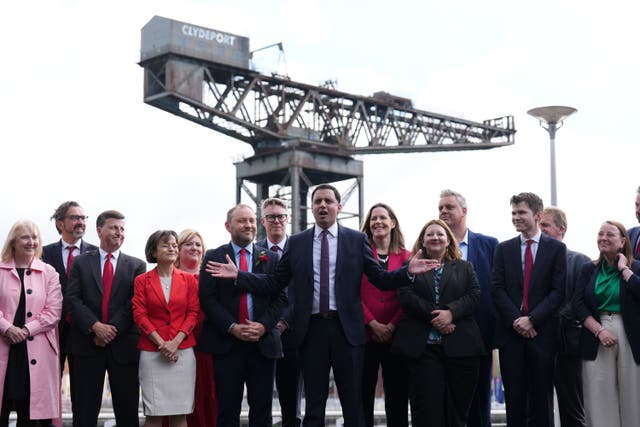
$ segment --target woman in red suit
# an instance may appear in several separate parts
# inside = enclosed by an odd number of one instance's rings
[[[196,365],[193,349],[195,342],[193,331],[196,325],[199,311],[198,286],[195,276],[176,269],[174,264],[178,256],[178,239],[175,231],[161,230],[154,233],[149,237],[145,249],[145,254],[148,262],[158,263],[155,269],[136,277],[132,302],[134,320],[142,332],[138,346],[141,351],[139,369],[139,373],[146,427],[161,426],[163,417],[168,415],[170,427],[187,427],[186,414],[193,412]]]
[[[187,423],[189,427],[215,427],[217,420],[217,404],[212,355],[195,350],[196,364],[196,377],[194,410],[192,414],[187,415]],[[203,255],[206,249],[203,239],[199,232],[188,228],[178,235],[178,246],[179,254],[175,266],[181,270],[198,276]],[[197,340],[199,336],[204,318],[204,313],[200,311],[197,325],[194,331]]]
[[[363,405],[365,413],[365,426],[370,427],[374,425],[373,415],[375,395],[379,366],[382,370],[387,425],[394,427],[406,427],[408,423],[408,375],[406,364],[401,356],[390,352],[390,345],[397,325],[402,315],[395,291],[382,291],[370,283],[363,274],[361,293],[365,319],[366,339],[363,373]],[[404,238],[397,218],[392,208],[383,203],[377,203],[370,208],[361,230],[368,236],[374,255],[382,266],[389,270],[398,269],[410,256],[410,252],[404,248]]]

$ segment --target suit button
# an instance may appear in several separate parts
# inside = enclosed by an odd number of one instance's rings
[[[33,341],[34,339],[34,337],[30,336],[28,338],[29,341]]]
[[[171,324],[170,323],[168,320],[166,323],[167,326]]]
[[[37,361],[34,359],[33,359],[30,361],[31,365],[36,365]]]
[[[27,315],[27,317],[32,317],[32,313],[30,312],[28,312]]]
[[[29,289],[25,292],[28,294],[32,294],[33,290],[32,292],[32,289]]]

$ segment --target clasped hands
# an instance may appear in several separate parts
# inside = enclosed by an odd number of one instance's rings
[[[239,340],[243,341],[252,342],[257,342],[265,334],[266,330],[263,324],[259,322],[251,321],[247,319],[242,323],[235,323],[233,327],[231,328],[230,333]]]
[[[91,328],[95,335],[93,340],[95,345],[100,347],[104,347],[116,338],[118,331],[116,327],[112,325],[96,321]]]
[[[537,336],[537,332],[534,327],[533,324],[528,316],[521,316],[514,321],[512,326],[517,333],[526,338],[534,338]]]
[[[432,326],[436,328],[441,335],[446,335],[450,334],[454,332],[456,327],[452,322],[453,321],[452,314],[450,310],[434,310],[430,313],[435,316],[430,322]]]
[[[178,361],[178,349],[180,342],[176,339],[172,339],[174,340],[163,341],[158,347],[159,352],[169,361],[174,363]]]
[[[208,261],[205,271],[213,276],[213,277],[227,279],[236,279],[238,274],[238,269],[230,257],[226,254],[226,263],[222,263],[213,261]],[[440,263],[438,260],[422,258],[422,252],[420,251],[411,258],[408,264],[408,273],[412,275],[421,274],[440,267]]]
[[[25,328],[20,328],[12,325],[7,329],[3,338],[9,345],[17,344],[26,340],[29,336],[29,331]]]

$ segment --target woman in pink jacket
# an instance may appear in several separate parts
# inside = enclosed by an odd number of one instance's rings
[[[39,260],[42,251],[39,228],[32,221],[18,221],[11,228],[1,253],[0,270],[0,371],[0,400],[2,404],[0,415],[0,426],[7,426],[9,414],[15,408],[18,418],[17,426],[47,426],[60,415],[60,380],[59,347],[55,327],[60,319],[62,307],[62,296],[58,275],[54,268]]]
[[[368,281],[367,276],[362,277],[361,294],[364,312],[367,342],[365,346],[363,374],[363,406],[365,413],[365,427],[374,426],[374,401],[379,367],[382,366],[382,372],[387,425],[391,427],[408,427],[408,374],[405,362],[401,356],[390,352],[390,347],[395,330],[402,313],[395,291],[381,291]],[[390,271],[401,267],[410,257],[410,252],[404,248],[404,238],[397,218],[391,207],[383,203],[377,203],[370,208],[361,230],[367,235],[375,257],[382,266]]]

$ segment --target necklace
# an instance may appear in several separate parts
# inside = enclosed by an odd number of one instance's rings
[[[382,263],[387,263],[389,255],[387,253],[386,255],[378,254],[378,257],[379,261],[384,262]]]

